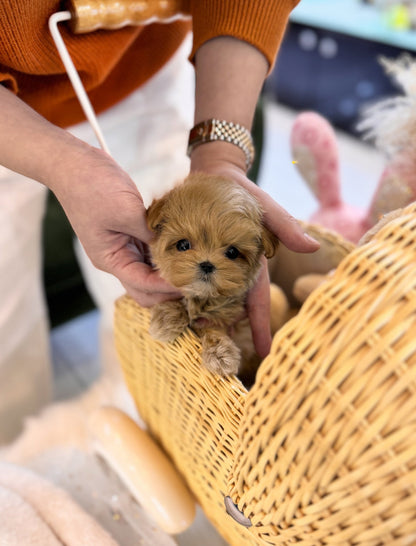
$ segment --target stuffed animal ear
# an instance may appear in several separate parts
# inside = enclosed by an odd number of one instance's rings
[[[265,255],[268,259],[273,257],[276,251],[279,244],[278,238],[271,232],[267,228],[263,227],[262,236],[262,243]]]
[[[291,131],[291,143],[292,155],[297,168],[311,190],[318,200],[322,208],[326,209],[339,205],[342,201],[337,137],[331,124],[322,116],[315,112],[303,112],[297,116]]]
[[[163,212],[164,207],[166,202],[166,198],[161,198],[152,202],[150,206],[147,211],[147,222],[150,230],[158,234],[162,229],[164,223]]]

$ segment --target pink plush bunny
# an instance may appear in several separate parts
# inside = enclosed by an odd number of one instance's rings
[[[365,138],[374,141],[376,146],[387,155],[387,164],[382,174],[371,203],[367,209],[364,203],[362,208],[353,207],[342,200],[339,167],[338,148],[334,130],[325,118],[315,112],[304,112],[298,116],[292,128],[291,143],[293,157],[300,172],[319,202],[319,207],[309,220],[336,231],[353,242],[358,242],[362,235],[375,224],[384,214],[407,205],[416,199],[416,64],[407,55],[395,61],[381,60],[387,72],[392,74],[405,91],[405,95],[381,101],[368,109],[364,116],[359,128],[366,132]]]
[[[343,201],[341,195],[338,148],[334,130],[325,118],[314,112],[305,112],[298,116],[292,128],[291,139],[292,155],[301,174],[316,197],[319,203],[319,209],[308,219],[312,223],[317,223],[342,234],[346,239],[357,242],[365,230],[366,211],[352,206]]]

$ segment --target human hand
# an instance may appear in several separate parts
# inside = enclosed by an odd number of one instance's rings
[[[147,227],[145,209],[141,196],[134,183],[109,155],[100,150],[86,146],[75,162],[73,157],[62,158],[60,162],[60,175],[49,186],[58,198],[73,228],[91,261],[97,268],[112,274],[118,278],[128,293],[142,306],[148,307],[161,302],[181,297],[181,293],[162,279],[157,271],[152,268],[147,245],[153,235]]]
[[[265,224],[288,249],[298,252],[315,252],[319,247],[319,243],[304,232],[301,226],[288,212],[272,199],[269,195],[247,178],[245,171],[245,156],[235,145],[222,142],[211,142],[198,147],[193,150],[191,157],[191,170],[221,175],[238,183],[254,195],[263,208]],[[270,282],[267,265],[267,260],[263,256],[261,269],[256,283],[248,295],[246,307],[251,326],[254,344],[258,354],[262,359],[269,353],[271,344],[270,325]]]
[[[147,227],[143,202],[135,184],[108,154],[83,142],[64,130],[48,122],[12,93],[0,85],[0,164],[45,185],[54,192],[64,209],[86,252],[96,267],[117,277],[131,296],[144,307],[182,296],[179,292],[164,281],[151,267],[147,247],[151,234]]]

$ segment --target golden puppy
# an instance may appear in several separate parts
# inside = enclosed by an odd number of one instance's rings
[[[182,291],[184,298],[156,305],[152,309],[150,332],[153,337],[162,341],[172,341],[189,326],[201,337],[203,363],[211,371],[224,375],[236,373],[240,367],[241,351],[227,333],[244,314],[246,294],[255,282],[260,268],[260,257],[264,254],[268,257],[272,256],[278,243],[277,238],[265,228],[262,222],[263,213],[259,204],[253,196],[239,185],[222,177],[197,173],[189,176],[183,183],[152,203],[148,210],[148,223],[155,236],[150,246],[153,262],[164,279]],[[248,336],[240,331],[237,336],[242,339]],[[244,327],[249,328],[247,320]]]

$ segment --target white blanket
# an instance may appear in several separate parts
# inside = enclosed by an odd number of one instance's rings
[[[0,463],[0,546],[118,546],[111,536],[77,505],[65,491],[56,487],[30,470],[8,463]]]

